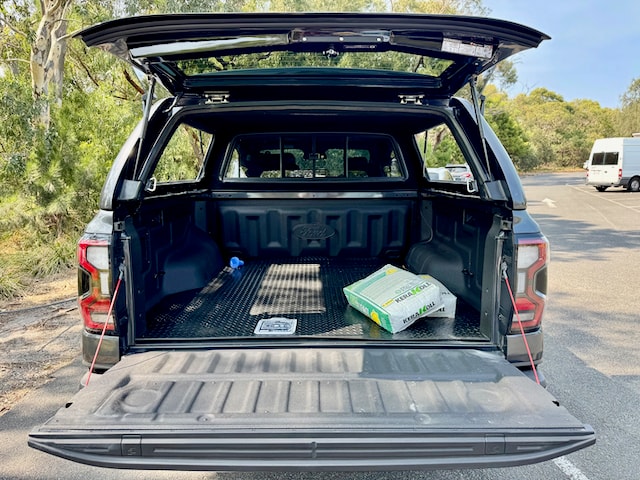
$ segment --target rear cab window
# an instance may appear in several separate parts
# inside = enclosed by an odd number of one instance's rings
[[[371,179],[395,179],[404,180],[406,176],[393,138],[385,135],[330,133],[270,133],[240,135],[233,140],[229,149],[223,170],[222,180],[231,182],[248,180],[262,182],[278,180],[357,181]]]

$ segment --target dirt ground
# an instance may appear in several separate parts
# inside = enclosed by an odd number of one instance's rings
[[[72,270],[56,276],[48,280],[35,283],[26,297],[8,302],[0,300],[0,416],[7,412],[32,389],[48,381],[51,374],[77,358],[80,354],[81,323],[77,308],[76,297],[77,288],[76,271]]]

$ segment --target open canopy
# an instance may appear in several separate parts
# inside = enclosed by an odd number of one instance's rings
[[[293,75],[303,77],[307,67],[334,67],[349,68],[349,79],[366,76],[365,71],[390,69],[404,72],[397,75],[387,74],[376,77],[383,83],[400,76],[414,84],[422,86],[426,94],[440,97],[453,95],[473,76],[481,73],[513,54],[536,46],[549,37],[539,31],[511,22],[480,17],[433,15],[334,13],[283,14],[279,13],[247,14],[190,14],[141,16],[114,20],[85,29],[75,34],[89,46],[97,46],[131,63],[142,71],[155,76],[173,94],[192,92],[219,86],[221,81],[231,83],[251,70],[253,79],[260,75],[255,69],[270,68],[269,76],[274,77],[274,67],[279,69],[279,76],[290,82]]]

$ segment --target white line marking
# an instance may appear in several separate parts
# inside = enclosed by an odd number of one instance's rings
[[[553,462],[569,479],[574,480],[589,480],[587,476],[583,474],[581,470],[576,467],[573,463],[569,461],[566,457],[563,456],[552,460]]]
[[[608,201],[609,202],[627,209],[632,209],[636,207],[631,207],[619,202],[606,197],[602,195],[602,192],[597,194],[594,191],[593,193],[585,190],[582,188],[574,186],[570,187],[574,189],[588,195],[599,198],[599,199]]]
[[[617,226],[599,210],[595,207],[594,206],[587,203],[586,206],[594,210],[597,214],[601,216],[601,218],[605,221],[615,230],[619,230],[618,226]]]

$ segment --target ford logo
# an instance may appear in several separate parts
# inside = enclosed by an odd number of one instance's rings
[[[301,224],[293,227],[293,234],[297,237],[301,239],[308,240],[321,240],[329,238],[336,234],[335,229],[325,224]]]

